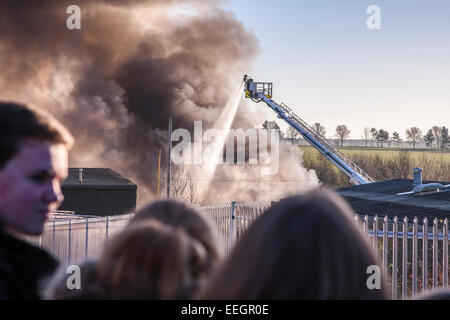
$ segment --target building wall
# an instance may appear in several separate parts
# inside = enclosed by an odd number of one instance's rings
[[[111,189],[101,188],[77,188],[63,187],[62,189],[65,199],[59,210],[64,210],[73,211],[77,214],[84,215],[106,216],[126,214],[131,212],[135,212],[136,208],[137,194],[137,189],[129,188],[120,189],[120,188]]]

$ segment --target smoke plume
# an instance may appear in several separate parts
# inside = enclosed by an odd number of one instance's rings
[[[52,112],[69,128],[76,138],[76,144],[71,153],[71,167],[110,167],[139,184],[140,201],[151,199],[155,194],[158,149],[163,151],[163,165],[167,160],[167,124],[169,116],[174,116],[175,127],[191,129],[194,120],[202,120],[206,127],[212,125],[259,50],[257,40],[232,14],[220,8],[220,2],[212,0],[108,0],[95,1],[79,0],[75,3],[81,8],[81,30],[70,30],[66,27],[67,9],[74,2],[63,0],[1,0],[0,5],[0,99],[14,100],[38,106]],[[218,182],[211,185],[211,189],[229,188],[222,200],[211,196],[210,201],[229,201],[238,195],[244,200],[260,199],[254,194],[268,192],[274,188],[260,189],[250,186],[247,193],[231,184],[224,185]],[[240,179],[254,180],[251,172],[237,168],[217,169],[217,175],[227,180]],[[246,128],[254,126],[254,119],[239,110],[233,126]],[[304,169],[299,167],[298,158],[289,157],[289,176],[295,173],[299,180],[306,177]]]

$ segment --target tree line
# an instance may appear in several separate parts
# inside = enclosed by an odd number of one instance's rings
[[[446,149],[450,144],[450,140],[449,129],[444,126],[434,126],[424,135],[421,129],[417,127],[413,126],[414,127],[407,128],[405,132],[405,136],[407,141],[411,141],[413,144],[413,148],[415,149],[417,143],[424,141],[428,147],[432,148],[435,141],[436,145],[436,148]],[[388,130],[365,127],[363,130],[363,137],[366,143],[366,148],[368,145],[368,140],[377,141],[382,147],[386,143],[396,143],[398,147],[403,140],[398,132],[393,132],[391,138]]]
[[[450,138],[449,129],[444,126],[439,126],[435,125],[424,134],[422,130],[418,127],[413,126],[405,130],[405,139],[413,143],[413,147],[415,150],[417,143],[424,141],[427,147],[432,148],[435,146],[438,149],[444,149],[450,147]],[[393,142],[399,147],[403,140],[398,132],[393,132],[392,135],[386,130],[382,129],[371,128],[366,126],[364,127],[362,137],[365,141],[366,148],[368,147],[369,141],[377,143],[383,147],[387,143],[390,147]],[[349,138],[351,132],[346,125],[342,124],[336,127],[334,136],[338,139],[339,145],[343,146],[345,140]],[[280,133],[282,138],[290,139],[293,144],[300,136],[299,132],[292,127],[290,125],[285,132]],[[326,130],[322,124],[316,122],[310,128],[313,133],[325,138]],[[275,121],[266,121],[262,124],[264,129],[281,129]]]

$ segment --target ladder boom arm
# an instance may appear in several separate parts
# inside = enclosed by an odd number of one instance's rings
[[[299,132],[304,138],[307,141],[345,174],[350,178],[352,182],[358,185],[375,182],[372,178],[359,167],[350,159],[341,152],[337,150],[323,137],[299,117],[287,106],[283,104],[277,104],[272,98],[272,83],[255,83],[252,79],[244,78],[246,85],[245,93],[247,98],[251,98],[254,102],[264,102],[273,110],[277,113],[278,117],[282,119]]]

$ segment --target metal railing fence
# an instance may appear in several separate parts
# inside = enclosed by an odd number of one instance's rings
[[[384,217],[355,216],[355,222],[360,226],[379,255],[382,266],[380,266],[385,273],[392,291],[392,299],[404,299],[413,297],[425,290],[441,288],[448,288],[449,273],[448,256],[449,237],[448,230],[448,220],[429,219],[420,220],[416,218],[410,220]],[[109,237],[119,231],[126,225],[133,215],[128,215],[56,221],[46,224],[44,234],[37,238],[28,238],[28,240],[46,249],[62,262],[68,264],[98,257]],[[199,210],[213,226],[216,232],[218,249],[223,257],[227,256],[235,244],[242,236],[249,227],[264,211],[268,207],[255,204],[246,204],[233,202],[228,204],[199,207]]]
[[[130,220],[133,214],[126,214],[128,215],[101,217],[80,219],[81,218],[62,220],[54,220],[46,224],[44,232],[40,237],[27,237],[26,239],[42,248],[44,248],[62,263],[69,264],[97,258],[100,254],[109,237],[121,230]]]
[[[380,267],[387,276],[388,283],[392,291],[392,299],[405,299],[413,297],[424,291],[441,287],[448,288],[449,271],[448,264],[448,247],[449,243],[448,220],[436,220],[430,221],[426,218],[420,221],[416,217],[410,221],[406,217],[400,221],[398,218],[360,216],[356,215],[354,220],[362,229],[379,256],[382,265]],[[225,257],[230,251],[235,242],[239,239],[255,219],[256,220],[267,208],[263,206],[232,203],[227,205],[201,208],[205,215],[219,232],[218,242],[222,253]]]
[[[234,202],[228,204],[213,206],[200,207],[199,210],[209,221],[215,228],[217,236],[217,242],[221,255],[225,257],[229,254],[236,241],[241,238],[252,222],[258,218],[264,211],[268,207],[256,204],[246,204]]]
[[[382,259],[382,268],[388,277],[393,299],[407,299],[427,290],[441,288],[448,288],[449,271],[448,264],[448,247],[449,243],[448,226],[448,219],[440,220],[436,218],[431,221],[427,218],[420,220],[416,218],[410,219],[406,217],[402,220],[395,217],[391,220],[386,217],[362,217],[356,216],[355,220],[362,222],[363,230],[372,242],[374,248]]]

